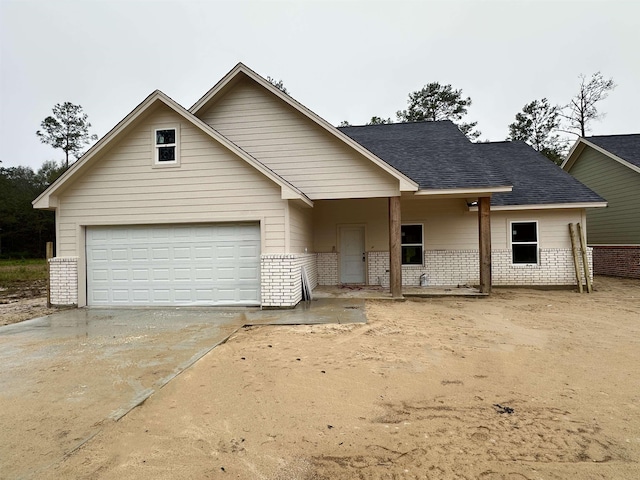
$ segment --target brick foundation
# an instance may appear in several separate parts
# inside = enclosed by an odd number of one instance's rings
[[[49,259],[50,273],[50,279],[51,305],[62,306],[77,305],[78,301],[78,257],[55,257]]]
[[[593,261],[595,274],[602,275],[640,279],[640,246],[595,246],[593,249]]]
[[[269,254],[261,256],[261,285],[262,307],[270,307],[291,308],[298,304],[302,299],[301,267],[304,266],[312,289],[318,285],[318,268],[315,254]]]
[[[515,265],[511,263],[511,250],[492,250],[492,285],[516,285],[520,286],[533,285],[576,285],[572,253],[570,249],[541,249],[540,254],[540,263],[536,265]],[[425,265],[406,265],[402,267],[402,285],[407,286],[419,286],[421,275],[426,274],[427,284],[434,286],[475,285],[479,284],[479,252],[475,250],[426,250],[425,255]],[[389,252],[367,252],[368,284],[389,287]],[[593,262],[591,248],[587,252],[590,268]],[[583,273],[581,260],[579,265],[581,273]],[[593,279],[593,268],[589,269]]]
[[[318,282],[319,285],[338,285],[339,281],[338,276],[338,254],[334,252],[328,252],[326,253],[317,253],[316,256],[317,260]]]

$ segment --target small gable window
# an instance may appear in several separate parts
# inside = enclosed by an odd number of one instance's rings
[[[528,222],[511,222],[511,233],[512,261],[513,264],[538,264],[538,225],[536,221]]]
[[[179,128],[177,126],[170,128],[158,128],[154,130],[153,143],[154,141],[154,162],[156,166],[174,166],[179,164]]]
[[[411,225],[401,225],[401,238],[402,260],[403,265],[423,265],[423,226],[420,224],[415,224]]]

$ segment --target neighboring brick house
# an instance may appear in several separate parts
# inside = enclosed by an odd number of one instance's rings
[[[150,95],[33,202],[34,207],[56,211],[56,257],[51,260],[52,303],[85,306],[241,305],[269,307],[293,307],[302,299],[301,274],[303,266],[313,289],[316,285],[364,284],[389,286],[393,296],[401,296],[403,285],[419,285],[421,277],[430,285],[475,284],[488,293],[492,285],[575,285],[567,223],[585,222],[587,208],[606,205],[600,197],[526,145],[519,143],[472,144],[450,121],[336,128],[242,64],[237,65],[188,111],[159,90]]]
[[[640,179],[640,134],[593,136],[579,139],[572,148],[563,166],[565,170],[597,193],[607,201],[608,208],[587,211],[588,227],[587,242],[593,249],[594,272],[598,274],[634,278],[640,278]]]

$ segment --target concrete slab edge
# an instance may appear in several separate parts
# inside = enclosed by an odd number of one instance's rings
[[[302,322],[286,324],[274,322],[260,323],[247,322],[234,329],[221,340],[212,345],[201,350],[195,354],[189,359],[178,366],[175,371],[159,380],[154,384],[154,388],[147,389],[139,393],[129,404],[110,413],[105,420],[119,421],[134,409],[141,405],[157,391],[162,388],[179,375],[185,371],[207,354],[217,347],[227,342],[235,333],[244,328],[255,326],[273,326],[296,325],[315,325],[311,323]],[[63,455],[63,460],[69,457],[100,433],[102,430],[100,427],[97,431],[89,435]],[[39,471],[43,471],[61,462],[57,461],[50,464]]]

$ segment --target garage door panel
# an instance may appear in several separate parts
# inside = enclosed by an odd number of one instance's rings
[[[259,280],[259,268],[252,266],[240,266],[238,269],[238,276],[239,280],[254,281]]]
[[[221,225],[193,225],[138,227],[87,227],[86,233],[87,259],[88,305],[260,305],[260,230],[258,224],[225,224]]]
[[[93,262],[108,261],[109,257],[109,252],[105,249],[97,248],[93,250],[92,249],[90,258]]]
[[[153,280],[158,282],[163,281],[169,281],[170,279],[170,270],[167,268],[153,268],[152,271],[152,278]]]
[[[191,248],[189,247],[174,247],[173,250],[173,258],[177,260],[183,260],[187,261],[191,259],[192,255]]]

